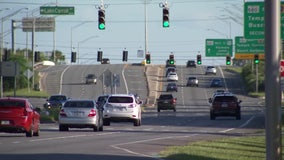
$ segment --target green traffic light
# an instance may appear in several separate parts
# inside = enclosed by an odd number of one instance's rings
[[[163,27],[169,27],[169,21],[164,21],[163,23]]]
[[[228,61],[227,60],[226,65],[231,65],[231,63],[232,62]]]
[[[259,60],[257,59],[253,61],[255,62],[253,63],[258,64],[259,62]]]
[[[170,64],[174,64],[174,60],[170,60]]]
[[[201,65],[201,61],[197,61],[197,64],[200,65]]]
[[[146,63],[149,64],[150,64],[150,60],[147,60]]]
[[[105,24],[101,23],[99,25],[99,29],[102,30],[106,29],[105,28]]]

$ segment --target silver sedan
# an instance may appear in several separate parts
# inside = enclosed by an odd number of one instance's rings
[[[70,127],[71,128],[93,128],[94,131],[102,131],[103,129],[103,115],[102,110],[97,108],[97,105],[94,100],[76,100],[72,99],[65,102],[59,113],[59,131],[68,131]]]

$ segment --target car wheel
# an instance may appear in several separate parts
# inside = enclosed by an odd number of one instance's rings
[[[210,118],[211,120],[215,120],[216,118],[216,117],[212,111],[210,113]]]
[[[37,131],[33,133],[33,136],[39,136],[40,130],[39,126],[37,130]]]
[[[59,131],[68,131],[69,130],[68,126],[64,125],[61,125],[60,123],[59,127]]]
[[[140,126],[140,119],[134,119],[134,126]]]
[[[106,126],[110,126],[110,120],[108,119],[104,119],[103,121],[103,125]]]
[[[26,137],[32,137],[33,135],[33,127],[31,127],[29,131],[26,131]]]
[[[239,112],[236,116],[236,120],[241,120],[241,114]]]
[[[95,132],[99,131],[99,128],[96,124],[93,128],[94,133]]]
[[[103,131],[103,120],[104,119],[100,118],[99,125],[99,131]]]

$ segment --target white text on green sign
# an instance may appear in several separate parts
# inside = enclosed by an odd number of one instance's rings
[[[206,39],[206,56],[209,57],[224,57],[228,55],[232,56],[232,47],[233,43],[232,39]]]
[[[63,6],[65,7],[53,6],[41,6],[40,9],[40,14],[43,15],[74,15],[75,13],[75,8],[73,7],[67,7]]]

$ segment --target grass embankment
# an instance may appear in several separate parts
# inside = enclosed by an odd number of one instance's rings
[[[16,90],[15,94],[14,91],[12,91],[4,92],[4,95],[5,97],[12,96],[16,95],[16,97],[44,97],[44,98],[48,97],[48,93],[41,91],[37,91],[32,89],[24,88],[26,89],[22,89]]]
[[[161,156],[171,160],[262,160],[266,158],[265,149],[265,136],[254,136],[252,137],[241,137],[227,138],[210,141],[202,141],[193,143],[186,146],[175,146],[169,147],[164,151],[160,152]],[[284,142],[282,138],[282,144]],[[282,160],[284,157],[282,154]],[[283,146],[282,149],[283,151]]]
[[[218,139],[210,141],[202,141],[191,143],[185,146],[172,146],[161,152],[160,155],[166,159],[173,160],[262,160],[266,158],[266,154],[265,137],[264,135],[260,136],[251,136],[247,137],[247,136],[228,138]],[[251,92],[253,93],[249,93],[250,96],[259,97],[264,96],[264,93],[255,93]],[[240,73],[240,69],[234,69],[230,68],[230,70],[236,72]],[[282,129],[283,127],[284,121],[282,117]],[[282,153],[284,153],[284,149],[282,146]],[[284,141],[282,137],[282,144],[284,144]],[[282,154],[282,160],[284,157]]]

